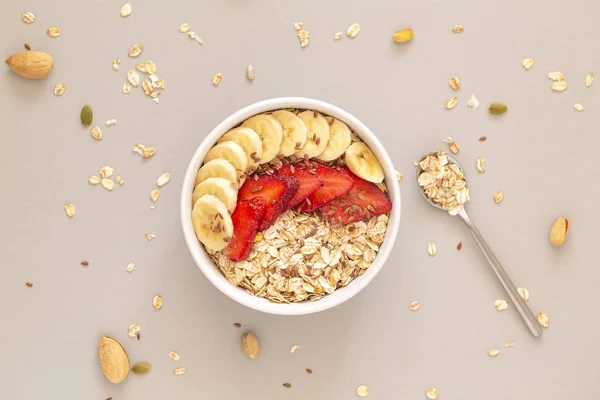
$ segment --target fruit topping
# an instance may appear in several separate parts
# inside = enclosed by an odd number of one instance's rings
[[[316,171],[316,175],[322,180],[323,185],[305,199],[300,205],[301,210],[305,212],[310,212],[319,208],[337,198],[343,196],[351,190],[354,184],[354,180],[349,176],[340,172],[340,171],[318,164]]]
[[[239,201],[231,217],[233,224],[233,236],[223,253],[233,261],[240,261],[246,259],[250,252],[262,218],[265,212],[266,204],[263,198],[259,197],[255,197],[250,200]]]

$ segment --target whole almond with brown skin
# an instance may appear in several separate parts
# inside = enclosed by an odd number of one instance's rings
[[[40,79],[49,75],[53,67],[53,59],[49,54],[37,51],[28,51],[15,54],[9,57],[5,62],[15,73],[25,78],[34,79]]]
[[[551,229],[550,234],[550,242],[552,246],[557,247],[561,246],[565,242],[568,235],[569,229],[569,220],[565,218],[559,217],[554,223]]]
[[[103,373],[109,381],[116,384],[121,382],[128,376],[130,369],[130,363],[126,352],[118,341],[102,334],[98,346],[98,351],[100,363]]]
[[[244,352],[248,357],[253,359],[257,358],[260,352],[260,348],[258,340],[256,336],[252,332],[248,332],[242,336],[242,347]]]

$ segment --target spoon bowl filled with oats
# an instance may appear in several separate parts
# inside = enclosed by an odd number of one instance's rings
[[[442,150],[424,155],[417,166],[417,181],[422,195],[432,206],[446,211],[451,215],[459,215],[465,223],[513,303],[532,335],[537,337],[542,334],[542,327],[529,308],[495,255],[466,213],[465,205],[470,199],[466,178],[463,169],[457,161]]]
[[[253,309],[274,314],[294,315],[314,313],[339,305],[360,292],[381,270],[394,244],[400,222],[400,192],[395,170],[385,149],[373,133],[355,117],[331,104],[307,98],[278,98],[255,103],[233,114],[214,129],[199,146],[191,161],[184,179],[181,204],[183,232],[189,249],[198,266],[211,283],[232,299]]]

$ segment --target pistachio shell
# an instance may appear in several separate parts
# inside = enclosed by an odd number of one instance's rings
[[[552,246],[557,247],[561,246],[566,240],[568,235],[569,229],[569,222],[567,218],[559,217],[554,223],[550,231],[550,242]]]
[[[109,381],[116,384],[122,382],[129,374],[130,365],[127,353],[118,341],[102,334],[98,346],[98,351],[100,363],[103,373]]]
[[[260,350],[259,342],[256,336],[252,332],[248,332],[242,336],[242,345],[244,353],[250,358],[254,359],[258,357]]]
[[[49,75],[53,67],[53,59],[49,54],[37,51],[28,51],[15,54],[6,59],[6,64],[17,74],[25,78],[34,79],[40,79]]]

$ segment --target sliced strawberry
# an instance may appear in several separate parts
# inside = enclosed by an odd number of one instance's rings
[[[291,176],[297,179],[299,183],[299,187],[290,200],[288,207],[291,208],[295,206],[318,189],[323,185],[321,178],[305,169],[289,165],[283,165],[281,169],[278,171],[278,175]]]
[[[265,202],[265,212],[260,222],[259,231],[264,230],[271,226],[279,215],[287,209],[290,200],[297,190],[299,186],[297,178],[286,176],[279,176],[261,175],[256,180],[252,177],[247,179],[238,192],[238,201],[247,200],[257,197],[261,197]]]
[[[239,201],[231,217],[233,224],[233,236],[228,245],[222,252],[233,261],[238,261],[246,259],[250,252],[256,236],[261,219],[264,214],[266,206],[265,201],[260,197],[256,197],[250,200]]]
[[[306,198],[300,205],[301,210],[307,212],[311,212],[337,198],[343,196],[351,190],[354,184],[354,182],[352,178],[334,169],[318,164],[316,172],[317,176],[319,176],[323,183],[323,185]]]
[[[392,204],[385,194],[376,185],[361,178],[352,173],[346,166],[339,171],[344,175],[349,177],[354,181],[354,185],[350,191],[345,195],[322,207],[322,214],[332,222],[348,223],[362,221],[371,217],[389,212],[392,206]]]

